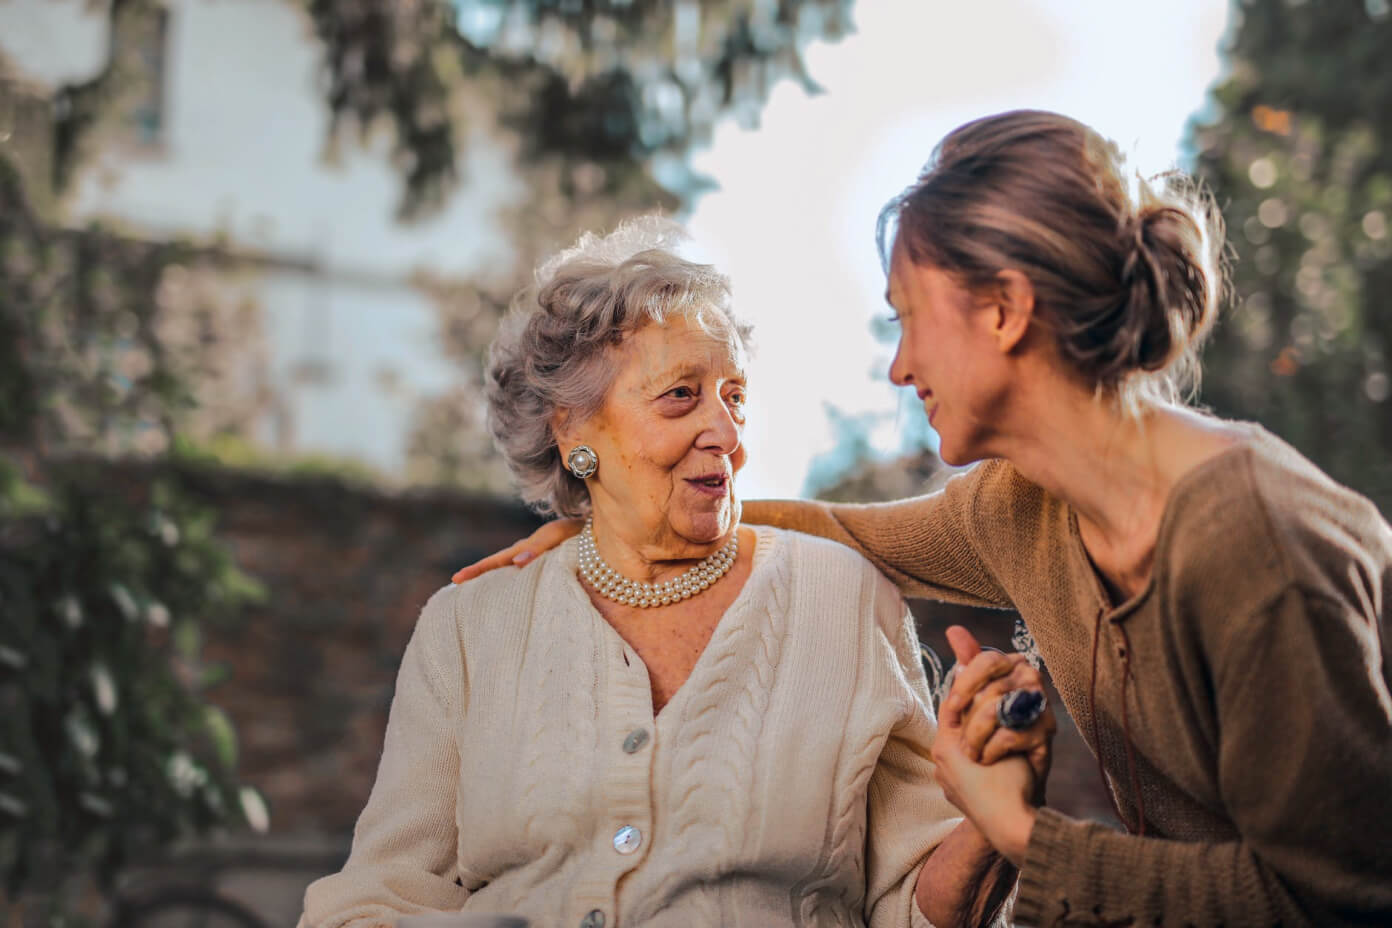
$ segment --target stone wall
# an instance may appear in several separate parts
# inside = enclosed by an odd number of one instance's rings
[[[488,497],[442,492],[389,494],[325,479],[288,479],[210,472],[195,475],[186,482],[195,495],[219,510],[218,529],[240,566],[266,586],[269,596],[235,629],[209,630],[204,658],[229,665],[232,676],[209,697],[231,714],[240,736],[242,776],[263,791],[270,803],[273,833],[346,835],[360,811],[374,777],[398,662],[422,606],[458,567],[517,539],[537,525],[535,517],[517,504]]]

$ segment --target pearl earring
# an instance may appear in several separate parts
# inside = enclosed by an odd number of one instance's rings
[[[594,475],[598,467],[598,458],[596,453],[589,445],[581,444],[572,449],[569,453],[566,460],[566,467],[574,476],[580,479],[586,479]]]

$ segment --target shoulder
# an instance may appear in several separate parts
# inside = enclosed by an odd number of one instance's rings
[[[998,547],[1004,539],[1033,535],[1045,513],[1064,513],[1062,502],[1025,476],[1010,462],[1004,459],[986,459],[971,465],[935,475],[929,492],[922,495],[888,502],[837,506],[838,511],[854,510],[860,522],[878,520],[884,532],[912,537],[924,521],[932,521],[936,527],[951,526],[966,535],[964,540],[973,544],[979,540],[992,548]]]
[[[1037,484],[1027,478],[1009,460],[995,458],[983,460],[956,471],[941,484],[941,489],[930,495],[946,497],[953,509],[960,511],[970,521],[988,527],[999,527],[1012,522],[1033,520],[1042,509],[1058,502]]]
[[[1034,513],[1057,501],[1042,488],[1021,473],[1012,462],[1002,459],[991,459],[981,462],[963,475],[971,481],[978,508],[987,511]]]
[[[1156,578],[1181,602],[1234,616],[1258,611],[1295,588],[1307,595],[1339,601],[1362,600],[1371,592],[1378,602],[1392,566],[1392,533],[1372,502],[1331,479],[1292,447],[1259,427],[1253,427],[1248,440],[1200,466],[1177,486],[1157,549]]]
[[[532,610],[539,595],[555,595],[540,592],[555,587],[557,571],[565,568],[559,563],[564,559],[566,544],[542,555],[524,567],[506,567],[493,570],[464,583],[446,585],[432,595],[422,609],[420,625],[453,625],[462,636],[474,624],[487,617],[485,624],[496,626],[497,620]]]
[[[1371,500],[1336,482],[1285,442],[1263,432],[1261,439],[1246,448],[1243,457],[1247,469],[1251,496],[1259,502],[1272,531],[1275,542],[1292,556],[1300,552],[1349,553],[1362,549],[1386,553],[1390,537],[1387,523]],[[1302,565],[1292,564],[1291,569],[1299,570]]]
[[[861,615],[895,623],[909,610],[895,584],[858,552],[835,541],[787,530],[760,526],[761,546],[787,573],[796,579],[799,599],[804,602],[818,603],[834,602],[850,593],[865,606]]]
[[[574,540],[571,539],[544,553],[522,567],[508,566],[495,569],[460,584],[453,584],[440,592],[445,593],[452,587],[456,602],[464,605],[482,603],[505,603],[510,600],[529,597],[543,583],[554,582],[554,575],[558,569],[564,570],[563,561],[574,561]]]
[[[760,537],[760,548],[768,557],[789,567],[799,576],[800,582],[814,586],[843,586],[849,581],[877,583],[881,581],[888,583],[871,562],[856,551],[838,542],[817,536],[766,526],[759,526],[755,528]]]
[[[1052,532],[1064,530],[1068,524],[1068,510],[1064,503],[1025,476],[1009,461],[1002,459],[988,459],[953,477],[944,488],[943,493],[958,496],[953,508],[962,513],[967,539],[996,572],[1009,572],[1011,565],[1036,567],[1041,547]]]
[[[1070,510],[1064,502],[1025,476],[1009,461],[988,459],[963,476],[971,480],[966,522],[968,541],[977,555],[1013,598],[1022,595],[1041,578],[1049,576],[1056,570],[1059,553],[1069,541],[1071,530]]]

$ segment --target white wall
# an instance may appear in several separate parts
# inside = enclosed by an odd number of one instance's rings
[[[508,240],[498,222],[498,213],[524,194],[506,149],[481,131],[468,136],[460,168],[466,181],[439,215],[407,226],[394,220],[402,180],[388,160],[385,137],[369,152],[350,139],[335,164],[325,158],[328,111],[320,88],[319,51],[309,20],[292,0],[168,0],[164,132],[158,146],[103,143],[67,192],[64,218],[77,225],[101,218],[148,237],[222,238],[228,244],[325,266],[329,280],[268,279],[262,288],[274,371],[283,376],[306,351],[304,314],[314,305],[337,369],[333,386],[278,386],[290,402],[296,449],[358,456],[387,471],[399,470],[410,410],[405,395],[438,391],[450,378],[450,367],[431,342],[435,324],[431,305],[402,281],[417,268],[465,278],[512,260]],[[92,76],[104,61],[108,34],[104,12],[89,13],[87,0],[0,0],[0,50],[25,77],[51,87]],[[387,398],[371,387],[384,364],[395,368],[403,379],[403,394]],[[367,288],[343,282],[339,270],[381,281]]]
[[[258,293],[263,305],[276,308],[266,316],[266,336],[273,347],[270,360],[271,376],[276,384],[293,385],[295,367],[303,362],[327,361],[335,371],[331,382],[298,384],[281,392],[291,398],[288,427],[294,449],[362,459],[391,477],[404,470],[404,447],[415,398],[447,391],[454,372],[435,347],[435,318],[429,302],[417,291],[399,287],[345,286],[330,279],[287,272],[266,274]],[[276,443],[276,430],[269,420],[257,436],[271,447]],[[400,387],[389,391],[381,387],[381,374],[388,372],[399,377]]]
[[[86,13],[86,0],[0,0],[0,53],[28,79],[49,87],[88,79],[104,64],[107,46],[107,30],[105,16]]]

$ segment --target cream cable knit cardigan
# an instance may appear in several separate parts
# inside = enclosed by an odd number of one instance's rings
[[[300,928],[391,926],[400,914],[434,910],[522,914],[536,927],[609,928],[616,926],[925,926],[913,895],[921,862],[960,820],[934,781],[929,749],[935,730],[912,621],[896,589],[859,556],[832,542],[759,527],[753,571],[688,679],[654,720],[645,665],[592,606],[577,579],[574,539],[521,570],[503,570],[436,593],[425,607],[401,665],[378,774],[344,869],[309,886]]]

